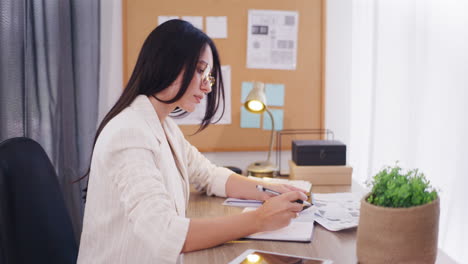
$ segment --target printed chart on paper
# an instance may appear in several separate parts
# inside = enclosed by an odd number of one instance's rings
[[[298,12],[292,11],[255,10],[249,10],[248,17],[247,59],[247,68],[296,70],[297,45],[298,23]]]

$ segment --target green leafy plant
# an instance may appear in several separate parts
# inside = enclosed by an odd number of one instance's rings
[[[431,186],[429,181],[425,177],[423,173],[421,173],[416,169],[403,173],[401,168],[397,164],[392,167],[389,166],[383,169],[373,177],[373,181],[369,184],[373,186],[371,193],[367,199],[368,202],[372,204],[385,207],[404,208],[421,205],[432,202],[434,200],[438,197],[436,190]]]

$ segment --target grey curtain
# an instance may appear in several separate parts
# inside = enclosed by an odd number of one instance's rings
[[[57,172],[64,196],[74,227],[77,241],[81,232],[83,209],[81,197],[81,182],[73,185],[72,181],[83,175],[88,167],[98,115],[99,55],[99,0],[0,0],[0,141],[13,137],[22,136],[29,137],[39,142],[47,152]]]

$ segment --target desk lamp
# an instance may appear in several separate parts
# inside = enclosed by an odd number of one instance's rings
[[[270,138],[270,142],[267,160],[263,161],[257,161],[249,165],[247,168],[248,175],[272,177],[277,170],[276,166],[270,162],[270,160],[273,144],[273,137],[275,128],[274,123],[274,119],[272,114],[267,107],[264,83],[260,82],[254,82],[253,88],[248,95],[245,101],[244,106],[248,111],[254,113],[258,114],[262,113],[266,111],[270,117],[272,122],[272,126]]]

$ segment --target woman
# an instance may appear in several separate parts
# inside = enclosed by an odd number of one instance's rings
[[[176,124],[168,116],[172,113],[178,115],[193,111],[203,98],[207,97],[206,113],[199,130],[210,124],[220,102],[224,99],[219,57],[215,45],[205,34],[186,22],[179,20],[171,20],[157,27],[148,37],[144,43],[131,77],[122,95],[98,127],[91,165],[85,214],[79,252],[78,263],[176,263],[181,253],[207,248],[260,231],[272,230],[286,226],[302,208],[301,204],[290,202],[299,199],[307,199],[306,195],[287,185],[267,185],[283,194],[272,198],[255,188],[257,182],[212,164],[187,142]],[[203,219],[189,219],[184,216],[189,197],[189,183],[194,184],[197,189],[211,195],[263,200],[269,200],[256,211],[231,216]]]

